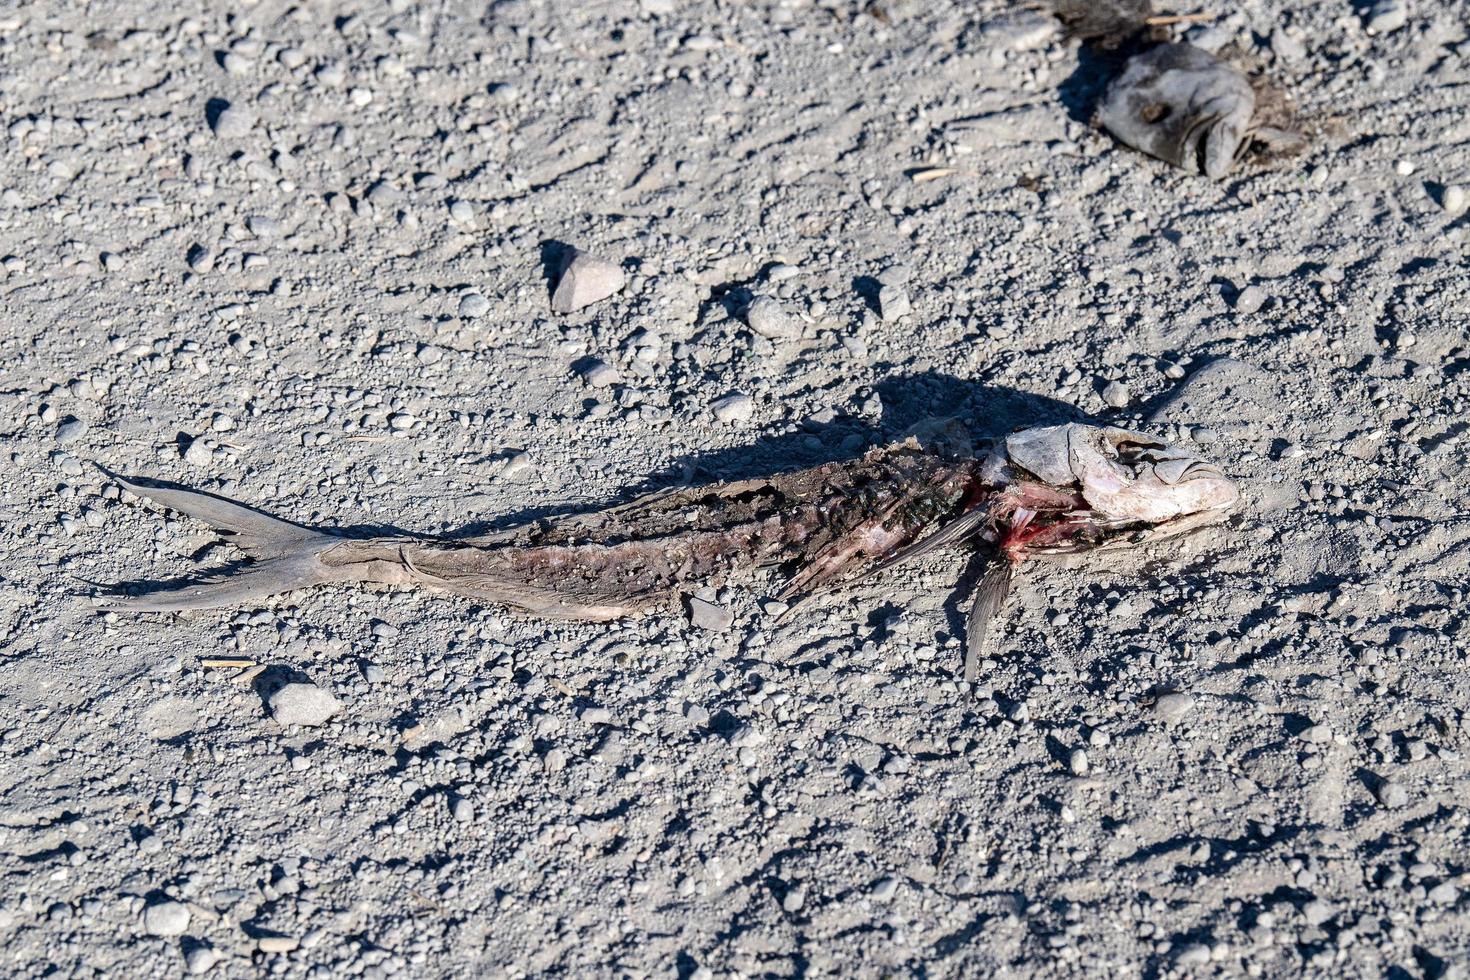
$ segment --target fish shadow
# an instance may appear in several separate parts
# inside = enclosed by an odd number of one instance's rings
[[[808,421],[795,431],[757,440],[752,444],[723,448],[681,457],[599,506],[609,506],[653,492],[705,483],[730,482],[772,476],[860,456],[866,448],[893,443],[918,430],[935,428],[935,422],[953,419],[961,424],[975,446],[1000,438],[1020,428],[1090,420],[1087,415],[1074,406],[1046,396],[1007,387],[981,384],[936,371],[890,376],[874,387],[883,408],[877,421],[846,413],[824,422]],[[459,529],[450,537],[475,536],[499,531],[549,517],[595,509],[572,510],[552,504],[528,508]]]

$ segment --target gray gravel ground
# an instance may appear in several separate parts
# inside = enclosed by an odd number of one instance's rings
[[[1465,3],[1246,0],[1192,35],[1264,69],[1295,95],[1313,144],[1305,156],[1208,183],[1118,147],[1086,123],[1100,75],[1044,18],[1001,3],[825,0],[430,3],[35,3],[0,8],[0,558],[0,963],[6,976],[788,976],[1464,976],[1470,961],[1470,701],[1463,607],[1470,588],[1467,294],[1470,60]],[[434,594],[323,589],[235,613],[119,617],[91,611],[88,583],[172,577],[229,557],[206,530],[127,499],[90,462],[226,493],[298,521],[443,531],[601,503],[683,478],[722,479],[848,455],[947,412],[986,430],[1099,415],[1201,442],[1246,484],[1247,504],[1232,523],[1155,552],[1036,568],[1018,584],[979,690],[960,690],[956,588],[970,564],[955,553],[828,596],[778,624],[759,579],[711,598],[734,625],[677,611],[611,626],[552,624]],[[622,290],[568,313],[552,312],[550,274],[571,245],[622,266]]]

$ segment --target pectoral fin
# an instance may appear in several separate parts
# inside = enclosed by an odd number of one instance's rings
[[[967,617],[964,668],[963,680],[970,682],[975,679],[988,635],[991,622],[999,613],[1009,595],[1014,571],[1014,563],[1003,557],[997,557],[989,566],[977,585]]]

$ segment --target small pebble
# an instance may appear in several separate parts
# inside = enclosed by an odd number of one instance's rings
[[[202,975],[210,971],[219,962],[219,955],[214,948],[204,945],[200,945],[189,949],[185,956],[185,963],[188,973],[192,975]]]
[[[1107,405],[1115,409],[1125,408],[1131,402],[1131,393],[1127,386],[1117,381],[1111,381],[1104,388],[1102,392],[1102,398]]]
[[[461,225],[471,225],[474,220],[474,211],[469,202],[462,200],[456,200],[449,205],[449,214],[452,220]]]
[[[461,797],[455,799],[452,805],[451,811],[453,819],[458,823],[467,824],[473,822],[475,815],[473,804],[467,799]]]
[[[751,397],[742,393],[732,393],[711,403],[711,409],[716,419],[722,423],[730,423],[747,421],[752,418],[756,404]]]
[[[564,269],[553,293],[551,301],[552,311],[559,313],[571,313],[608,298],[620,291],[625,285],[625,276],[621,266],[577,249]]]
[[[737,749],[757,747],[766,743],[767,739],[761,730],[749,724],[742,724],[732,731],[729,737],[729,743],[732,747]]]
[[[898,890],[899,882],[895,877],[885,877],[878,880],[874,885],[871,891],[871,896],[875,901],[884,902],[891,900]]]
[[[257,942],[258,949],[262,952],[270,954],[282,954],[295,951],[300,945],[300,940],[292,936],[276,935],[278,936],[263,936]]]
[[[181,903],[174,901],[163,901],[146,907],[143,916],[144,929],[150,935],[162,937],[174,937],[182,935],[188,928],[191,916],[189,909]]]
[[[1068,756],[1067,763],[1068,770],[1071,774],[1079,777],[1084,776],[1089,772],[1090,764],[1086,753],[1082,748],[1072,749]]]
[[[612,723],[612,714],[608,709],[600,707],[587,707],[580,712],[579,719],[586,725],[607,725]]]
[[[1396,809],[1407,805],[1409,798],[1406,788],[1401,784],[1392,780],[1385,780],[1377,787],[1376,794],[1379,803],[1387,809]]]
[[[202,437],[196,436],[188,443],[182,454],[183,461],[196,466],[207,466],[212,462],[214,453],[213,448],[209,440]]]
[[[1441,205],[1446,213],[1452,216],[1458,216],[1464,212],[1470,202],[1467,198],[1467,191],[1462,185],[1451,185],[1442,190]]]
[[[1426,897],[1431,903],[1441,905],[1452,905],[1458,901],[1459,893],[1457,886],[1453,882],[1445,881],[1433,887],[1427,892]]]
[[[1406,177],[1411,175],[1415,172],[1416,166],[1411,160],[1405,159],[1400,159],[1395,166],[1396,173],[1400,176]]]
[[[746,310],[746,322],[754,333],[772,340],[787,340],[799,337],[801,332],[801,323],[789,315],[778,300],[770,297],[760,296],[751,301]]]
[[[310,682],[293,682],[285,685],[271,694],[268,699],[268,705],[273,719],[283,726],[295,725],[311,727],[323,725],[342,708],[341,703],[329,692]]]
[[[64,445],[72,443],[81,438],[87,428],[85,423],[73,417],[69,417],[58,426],[55,437],[58,444]]]
[[[621,379],[616,369],[602,361],[595,361],[585,367],[582,373],[583,381],[592,388],[603,388],[612,386]]]
[[[782,899],[782,906],[785,911],[790,912],[795,912],[800,910],[804,906],[806,895],[805,887],[797,886],[788,889]]]
[[[695,596],[690,598],[690,620],[693,625],[701,629],[718,632],[724,632],[732,627],[734,619],[733,614],[728,608]]]
[[[197,274],[206,274],[214,268],[215,256],[213,249],[201,244],[196,244],[191,247],[186,256],[186,261],[190,269]]]
[[[885,322],[894,322],[908,315],[912,309],[910,297],[906,289],[900,285],[884,285],[879,288],[878,299],[879,314]]]
[[[478,293],[471,292],[464,295],[460,300],[458,308],[459,316],[466,319],[473,319],[482,316],[490,310],[490,303],[484,296]]]
[[[254,129],[256,122],[254,115],[246,108],[234,105],[226,105],[215,117],[213,123],[213,131],[216,137],[222,139],[237,139],[246,136]]]
[[[1320,926],[1332,918],[1334,911],[1328,903],[1319,899],[1313,899],[1305,904],[1301,909],[1304,920],[1311,926]]]
[[[1400,29],[1407,23],[1408,13],[1408,0],[1376,0],[1367,9],[1364,20],[1365,28],[1369,34],[1384,34]]]
[[[1160,695],[1153,705],[1152,712],[1156,719],[1166,724],[1175,724],[1183,720],[1194,708],[1195,702],[1189,695],[1177,692]]]
[[[1297,737],[1302,741],[1313,744],[1321,744],[1332,740],[1332,731],[1328,726],[1321,724],[1314,724],[1302,730]]]
[[[1236,297],[1234,304],[1234,308],[1237,313],[1248,315],[1256,314],[1265,304],[1267,297],[1263,290],[1256,286],[1250,285],[1241,290]]]
[[[1192,943],[1183,946],[1175,956],[1175,964],[1182,966],[1200,966],[1208,964],[1211,959],[1211,948],[1205,943]]]

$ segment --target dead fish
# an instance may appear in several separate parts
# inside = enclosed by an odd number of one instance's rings
[[[1121,142],[1192,173],[1220,180],[1256,145],[1277,154],[1300,152],[1306,146],[1303,137],[1288,129],[1266,125],[1258,111],[1257,92],[1241,70],[1188,43],[1160,44],[1128,59],[1121,74],[1109,84],[1098,110],[1097,122]]]
[[[1106,88],[1093,120],[1122,143],[1192,173],[1222,179],[1252,150],[1259,148],[1276,155],[1290,155],[1306,149],[1305,139],[1286,124],[1285,100],[1273,89],[1258,90],[1242,70],[1209,52],[1188,43],[1166,41],[1165,25],[1190,17],[1154,16],[1148,0],[1051,0],[1052,8],[1073,35],[1093,44],[1113,62],[1128,54]]]
[[[112,477],[133,494],[209,524],[251,561],[227,574],[141,595],[103,597],[100,609],[123,612],[183,611],[228,607],[326,583],[419,585],[515,607],[542,616],[601,621],[645,612],[744,569],[783,565],[794,569],[779,596],[793,603],[835,584],[875,574],[942,547],[980,540],[997,554],[976,591],[968,617],[965,677],[973,678],[988,626],[1005,601],[1015,565],[1034,555],[1069,553],[1143,544],[1191,530],[1222,518],[1238,500],[1237,486],[1214,465],[1162,440],[1130,430],[1073,423],[1017,431],[975,456],[909,439],[854,459],[765,478],[659,492],[601,511],[527,523],[477,538],[433,538],[399,535],[353,539],[282,520],[212,494]]]
[[[1223,178],[1250,146],[1249,135],[1255,104],[1255,93],[1245,75],[1204,50],[1185,43],[1161,44],[1127,60],[1122,73],[1109,84],[1098,110],[1097,122],[1123,143],[1194,174],[1203,173],[1213,179]]]

